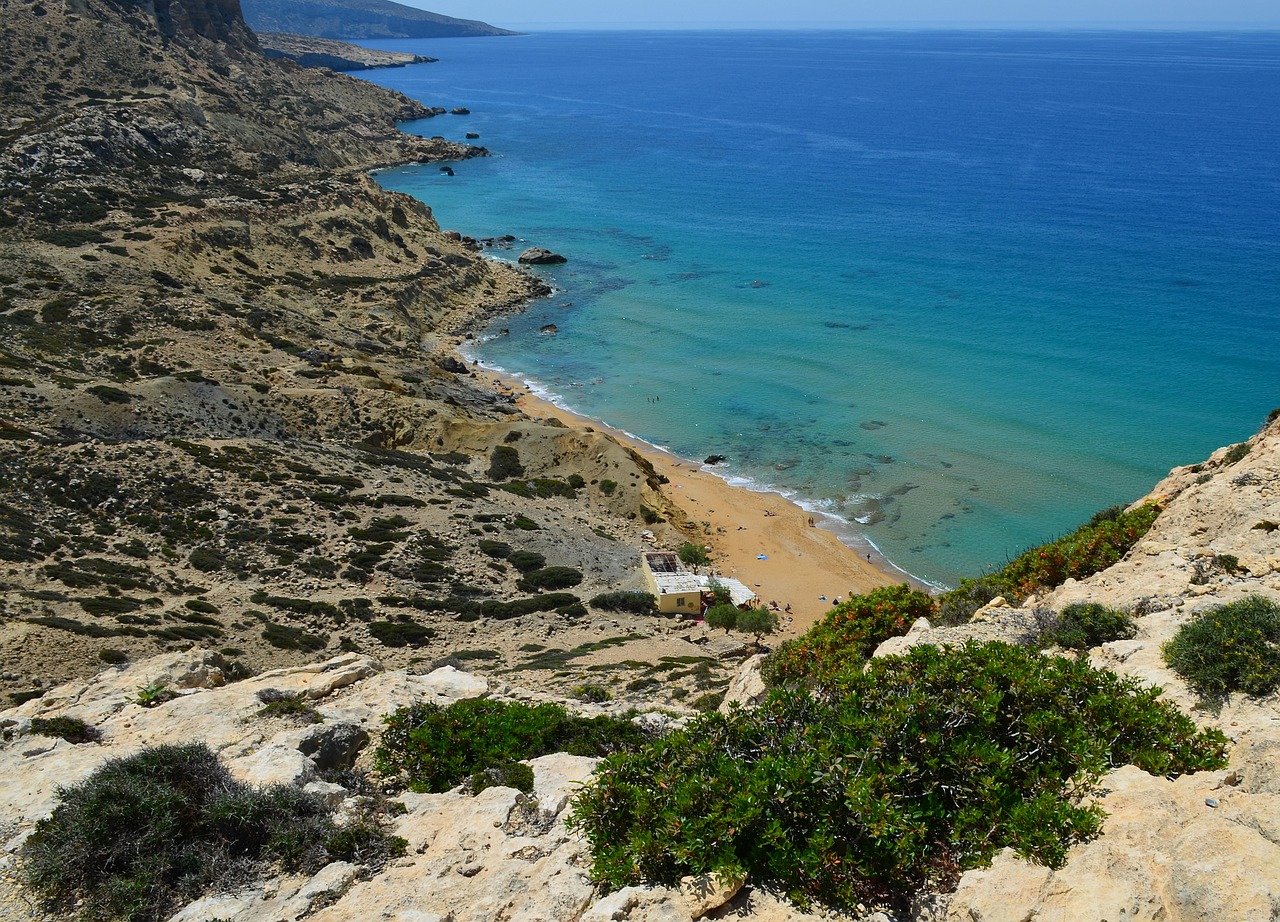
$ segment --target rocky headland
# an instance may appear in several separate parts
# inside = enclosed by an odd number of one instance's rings
[[[277,32],[256,32],[258,39],[268,57],[287,58],[304,67],[322,67],[345,72],[378,68],[401,67],[412,64],[437,62],[436,58],[404,52],[384,51],[366,48],[348,42]]]
[[[204,741],[239,780],[301,786],[346,816],[363,809],[384,714],[419,701],[561,701],[580,714],[629,717],[658,734],[730,699],[750,705],[764,691],[743,639],[591,604],[598,594],[641,587],[638,548],[715,538],[721,520],[673,501],[678,465],[660,466],[604,431],[543,411],[532,417],[458,358],[453,347],[477,325],[547,290],[535,274],[483,258],[461,234],[442,232],[427,205],[380,188],[368,172],[381,165],[483,156],[484,150],[402,134],[396,124],[442,111],[341,75],[268,58],[233,0],[0,1],[0,52],[10,64],[0,97],[0,688],[12,706],[0,712],[0,919],[60,919],[21,885],[21,845],[69,786],[110,760],[162,744]],[[1232,740],[1227,768],[1166,778],[1119,765],[1092,795],[1109,815],[1098,838],[1075,845],[1054,870],[1007,855],[961,876],[954,894],[918,901],[918,919],[1266,920],[1280,916],[1280,712],[1275,697],[1235,696],[1207,708],[1163,662],[1160,646],[1195,615],[1244,596],[1280,600],[1280,419],[1252,439],[1171,475],[1151,494],[1164,508],[1148,534],[1113,567],[1012,605],[994,601],[961,627],[918,625],[881,652],[970,639],[1032,640],[1043,612],[1090,600],[1133,613],[1138,633],[1088,651],[1093,664],[1161,687],[1165,698]],[[382,867],[343,861],[209,895],[178,912],[177,919],[652,920],[735,917],[786,920],[829,917],[800,911],[752,881],[687,880],[682,887],[629,887],[607,896],[592,885],[585,840],[564,826],[570,798],[596,761],[554,754],[532,759],[533,793],[502,786],[429,795],[398,792],[385,818],[407,849]],[[73,717],[98,731],[89,743],[41,735],[36,720]],[[310,707],[281,715],[262,706],[283,694]]]
[[[385,0],[247,0],[243,5],[245,18],[254,30],[291,33],[334,39],[388,38],[429,38],[499,36],[517,34],[476,20],[464,20]]]

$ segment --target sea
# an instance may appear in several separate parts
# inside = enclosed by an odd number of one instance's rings
[[[1280,400],[1280,32],[772,31],[555,31],[506,38],[370,41],[371,46],[437,56],[438,62],[359,74],[431,105],[471,111],[405,124],[404,131],[462,141],[472,131],[493,156],[454,163],[451,177],[434,164],[381,170],[378,181],[427,202],[443,227],[479,238],[515,235],[515,245],[489,254],[512,261],[526,245],[566,255],[566,264],[540,270],[556,293],[496,322],[470,346],[471,359],[519,378],[559,404],[690,459],[724,455],[714,470],[737,484],[786,493],[859,549],[871,544],[899,569],[939,587],[997,568],[1024,549],[1066,533],[1101,508],[1138,499],[1171,469],[1252,435]]]

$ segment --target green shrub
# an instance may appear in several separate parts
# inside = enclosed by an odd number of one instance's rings
[[[119,665],[129,662],[129,657],[125,652],[113,649],[100,649],[97,655],[99,660],[109,665]]]
[[[1268,695],[1280,686],[1280,604],[1257,595],[1206,611],[1183,626],[1163,647],[1164,660],[1207,703],[1220,704],[1234,691],[1256,696]]]
[[[640,591],[614,591],[599,594],[590,599],[590,606],[604,611],[627,612],[640,615],[651,614],[657,608],[657,600],[651,593]]]
[[[99,596],[78,601],[81,608],[89,614],[98,615],[111,615],[135,611],[143,606],[144,601],[126,596]]]
[[[83,782],[59,789],[60,804],[21,847],[26,882],[54,912],[77,912],[84,919],[163,920],[184,903],[209,890],[234,886],[277,870],[312,873],[337,856],[327,845],[343,843],[327,807],[317,798],[287,784],[257,790],[234,779],[206,745],[199,743],[182,746],[160,746],[104,763]]]
[[[527,794],[533,791],[535,780],[533,769],[529,766],[520,762],[510,761],[483,769],[472,774],[467,781],[467,788],[473,796],[490,787],[510,787]]]
[[[584,684],[574,688],[572,692],[573,696],[578,700],[590,703],[602,703],[611,699],[612,695],[608,689],[602,686],[593,684]]]
[[[131,394],[118,388],[108,385],[93,385],[85,389],[104,403],[113,404],[121,404],[131,402],[133,398]]]
[[[299,718],[311,723],[319,723],[324,719],[313,707],[311,701],[305,694],[297,692],[287,692],[271,688],[258,690],[257,697],[264,705],[257,716],[270,717],[292,717]]]
[[[263,639],[273,646],[282,649],[315,652],[325,648],[328,642],[328,636],[311,634],[299,628],[270,622],[264,627],[262,634]]]
[[[955,650],[924,646],[844,672],[823,697],[801,690],[776,690],[760,708],[707,715],[641,751],[610,756],[574,803],[570,823],[586,836],[592,855],[592,878],[611,889],[646,882],[673,884],[691,873],[749,874],[754,883],[784,892],[803,905],[814,901],[852,912],[859,902],[905,907],[922,887],[949,889],[965,869],[982,866],[1004,847],[1049,866],[1060,866],[1070,845],[1097,835],[1102,810],[1081,801],[1110,767],[1131,762],[1156,775],[1222,767],[1226,740],[1218,731],[1202,731],[1152,689],[1065,657],[1049,657],[1011,645],[971,643]]]
[[[512,521],[509,526],[510,528],[527,531],[540,530],[540,526],[532,519],[522,514],[518,514]]]
[[[611,496],[616,490],[618,486],[617,482],[609,479],[602,479],[599,484],[600,492],[606,496]]]
[[[339,623],[343,622],[345,616],[341,610],[334,604],[322,601],[269,595],[261,590],[253,594],[249,599],[255,604],[264,604],[280,610],[287,611],[300,615],[329,617]]]
[[[30,725],[31,732],[44,736],[59,738],[74,744],[80,744],[100,741],[101,735],[99,730],[80,719],[67,716],[59,716],[51,718],[32,718]]]
[[[1040,637],[1042,643],[1056,645],[1066,649],[1084,651],[1110,641],[1130,639],[1136,635],[1137,629],[1132,617],[1124,612],[1112,609],[1097,603],[1075,603],[1065,606]]]
[[[516,449],[508,445],[501,445],[494,448],[490,456],[491,464],[486,475],[493,480],[506,480],[524,476],[525,470],[519,459],[519,455]]]
[[[707,627],[713,629],[723,629],[726,635],[735,627],[740,613],[737,607],[730,602],[712,605],[705,613],[704,619]]]
[[[579,584],[583,579],[583,573],[575,568],[560,566],[553,566],[534,570],[526,573],[522,579],[517,582],[517,589],[528,592],[547,590],[560,590],[570,588]]]
[[[176,698],[177,694],[162,682],[154,681],[138,686],[136,690],[135,702],[140,706],[147,708],[157,707]]]
[[[904,634],[918,617],[929,617],[933,610],[933,599],[926,593],[914,590],[905,584],[882,587],[864,595],[854,595],[834,608],[805,634],[782,644],[766,658],[762,666],[762,676],[768,686],[825,682],[843,669],[860,666],[885,639]]]
[[[432,629],[411,621],[372,621],[367,626],[370,633],[376,640],[388,647],[423,646],[436,635]]]
[[[496,559],[506,559],[512,552],[511,546],[503,542],[487,539],[479,539],[478,546],[480,551],[490,557]]]
[[[1022,553],[999,571],[980,577],[961,580],[959,587],[939,596],[939,617],[944,624],[966,623],[977,609],[999,595],[1017,603],[1034,593],[1059,586],[1069,578],[1082,579],[1110,566],[1122,558],[1151,527],[1161,508],[1152,502],[1130,511],[1116,512],[1117,506],[1093,516],[1092,520],[1068,535]]]
[[[710,550],[706,545],[689,542],[684,542],[677,550],[677,555],[681,562],[697,571],[702,567],[711,564]]]
[[[214,548],[206,546],[202,546],[194,549],[190,552],[188,560],[192,567],[203,572],[213,572],[223,569],[227,564],[227,559],[221,552]]]
[[[1252,447],[1248,442],[1242,442],[1230,447],[1224,456],[1223,460],[1225,465],[1232,465],[1238,462],[1250,454]]]
[[[387,725],[374,759],[378,771],[387,776],[401,776],[412,791],[440,793],[451,789],[469,777],[491,768],[556,752],[600,757],[621,749],[637,747],[648,739],[630,720],[611,717],[584,718],[571,716],[560,705],[507,703],[483,699],[467,699],[443,708],[426,702],[403,708],[384,718]]]
[[[739,612],[734,629],[739,632],[753,635],[755,644],[759,646],[764,636],[775,632],[780,625],[780,617],[778,613],[766,607],[760,606]]]
[[[521,550],[508,553],[506,557],[507,561],[520,572],[525,573],[544,567],[546,561],[545,556],[536,552]]]
[[[716,711],[724,700],[726,694],[723,690],[719,692],[707,693],[693,700],[690,704],[691,708],[702,713],[708,713]]]

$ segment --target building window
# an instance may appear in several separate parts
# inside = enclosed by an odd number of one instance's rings
[[[677,597],[677,607],[685,607],[686,603],[685,597]]]

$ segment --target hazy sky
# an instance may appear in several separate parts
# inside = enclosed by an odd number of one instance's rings
[[[961,4],[951,0],[757,0],[632,0],[626,3],[607,0],[399,0],[408,4],[455,17],[483,20],[499,26],[565,23],[611,26],[646,23],[728,25],[742,24],[931,23],[958,25],[1051,23],[1091,25],[1152,24],[1261,24],[1280,25],[1280,5],[1274,0],[1042,0],[1030,3],[1025,0],[974,0]]]

